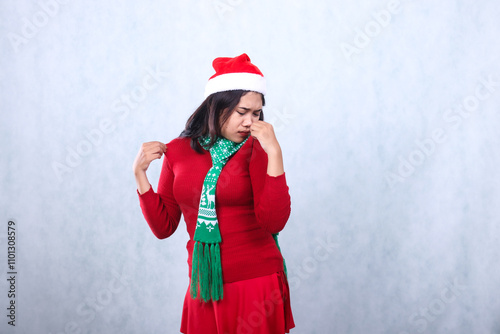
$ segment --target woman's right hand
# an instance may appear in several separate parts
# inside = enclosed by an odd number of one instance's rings
[[[148,168],[151,162],[155,159],[160,159],[167,149],[166,145],[158,141],[153,141],[151,142],[143,143],[135,159],[133,166],[133,170],[135,174],[145,172]]]
[[[162,143],[157,141],[143,143],[137,155],[133,164],[133,169],[135,176],[139,193],[142,194],[148,191],[151,187],[149,182],[147,178],[146,171],[152,161],[156,159],[160,159],[167,149],[166,145]]]

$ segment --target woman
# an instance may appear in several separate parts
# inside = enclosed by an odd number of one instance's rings
[[[283,258],[278,247],[276,234],[284,228],[290,213],[290,198],[286,182],[281,149],[271,125],[263,121],[265,82],[263,75],[245,53],[235,58],[216,58],[212,64],[216,72],[208,81],[205,91],[205,100],[191,116],[180,136],[166,145],[156,141],[143,144],[133,165],[142,211],[153,233],[160,239],[167,238],[174,233],[183,213],[190,239],[187,243],[190,285],[185,297],[180,332],[190,334],[255,333],[269,334],[288,333],[294,325]],[[147,178],[146,171],[152,160],[160,158],[165,154],[157,192],[153,190]]]

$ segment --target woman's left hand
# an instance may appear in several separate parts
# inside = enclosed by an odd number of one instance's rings
[[[278,176],[284,174],[283,160],[282,155],[281,148],[276,138],[272,125],[263,121],[256,121],[250,126],[251,136],[258,140],[261,146],[266,153],[268,157],[267,175],[271,176]]]
[[[250,126],[250,130],[251,136],[258,140],[260,144],[264,150],[267,154],[274,153],[280,151],[280,147],[275,135],[273,127],[271,124],[263,121],[256,121]]]

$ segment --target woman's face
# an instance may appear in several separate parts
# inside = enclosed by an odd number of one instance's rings
[[[250,126],[255,122],[259,120],[260,114],[262,111],[262,97],[260,93],[252,92],[248,92],[241,97],[239,102],[225,123],[221,127],[222,136],[229,140],[240,144],[250,133]]]

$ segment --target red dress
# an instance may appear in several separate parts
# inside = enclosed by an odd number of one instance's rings
[[[294,327],[293,318],[290,307],[288,285],[283,272],[283,259],[272,236],[284,228],[290,213],[290,200],[285,174],[275,177],[267,176],[267,155],[257,141],[251,137],[229,160],[221,172],[216,189],[216,207],[222,241],[220,245],[224,290],[224,299],[219,302],[204,304],[194,300],[186,293],[181,328],[182,333],[194,334],[200,333],[285,333]],[[197,153],[190,146],[190,138],[177,138],[168,143],[158,186],[157,194],[152,189],[139,196],[142,211],[153,233],[160,239],[167,238],[177,230],[182,212],[190,239],[187,243],[189,271],[191,273],[191,259],[194,235],[202,186],[205,177],[212,164],[209,152]],[[262,324],[252,326],[260,321],[254,313],[259,309],[256,305],[264,304],[270,306],[270,302],[274,305],[272,314],[263,317]],[[281,303],[274,303],[278,289]],[[283,323],[282,330],[276,331],[276,323]],[[245,332],[245,320],[253,330]],[[265,331],[266,326],[274,327],[273,331]]]

